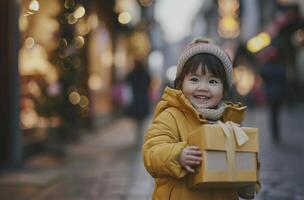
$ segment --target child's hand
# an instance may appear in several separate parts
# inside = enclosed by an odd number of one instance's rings
[[[189,172],[193,173],[194,172],[194,168],[193,167],[198,165],[200,164],[202,160],[202,156],[201,152],[197,146],[186,146],[182,151],[178,159],[179,162],[182,166],[184,168]]]

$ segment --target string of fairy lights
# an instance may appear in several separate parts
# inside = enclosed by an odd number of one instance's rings
[[[74,124],[78,119],[89,115],[90,100],[88,96],[88,89],[95,90],[102,87],[103,82],[97,73],[90,74],[86,77],[87,64],[82,58],[86,53],[84,48],[88,42],[87,36],[91,31],[101,26],[96,12],[88,14],[86,7],[88,3],[82,0],[56,0],[52,1],[40,0],[25,0],[21,2],[22,6],[22,13],[19,19],[19,28],[22,34],[23,40],[23,46],[20,51],[20,68],[21,76],[26,76],[45,77],[42,79],[36,80],[32,78],[22,86],[25,92],[27,93],[22,101],[21,112],[21,124],[24,129],[28,129],[38,127],[55,127],[64,124]],[[123,25],[129,25],[137,22],[139,6],[150,7],[154,0],[141,0],[137,1],[129,0],[115,0],[115,7],[113,11],[117,13],[117,21]],[[102,59],[103,63],[110,59]],[[107,66],[112,64],[107,62]]]
[[[21,110],[20,114],[22,127],[26,129],[30,128],[56,126],[67,123],[73,123],[78,117],[87,115],[90,102],[87,96],[87,91],[82,87],[85,85],[83,76],[83,64],[81,59],[79,58],[84,51],[81,49],[85,46],[86,40],[86,36],[90,31],[98,26],[98,20],[97,15],[86,16],[86,10],[83,4],[74,0],[54,1],[50,3],[43,1],[33,0],[22,2],[24,7],[23,12],[19,20],[19,28],[23,35],[28,36],[24,38],[24,48],[22,47],[20,51],[20,71],[22,76],[41,76],[45,77],[47,84],[41,84],[41,80],[31,79],[22,86],[26,94],[21,101]],[[52,14],[54,16],[48,16],[49,10],[55,10],[56,6],[61,7],[57,12]],[[50,82],[48,77],[53,73],[55,74]],[[49,35],[53,38],[43,38],[43,35]],[[39,30],[39,26],[43,27],[47,30]],[[78,82],[82,80],[83,85]],[[54,48],[50,48],[53,44]],[[23,56],[23,54],[31,56]]]

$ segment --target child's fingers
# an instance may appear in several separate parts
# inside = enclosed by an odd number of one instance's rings
[[[201,161],[193,160],[188,160],[187,159],[186,164],[191,166],[198,165],[199,165]]]
[[[202,155],[201,151],[197,150],[187,150],[186,154],[188,155],[192,155],[201,156]]]
[[[201,152],[199,148],[200,147],[194,146],[188,146],[184,149],[188,152]]]
[[[187,165],[186,167],[185,165],[185,168],[188,172],[193,173],[195,172],[194,169]]]
[[[194,145],[190,145],[186,147],[188,150],[199,150],[199,147]]]
[[[191,155],[187,155],[186,158],[186,160],[201,161],[202,159],[202,157],[200,156]]]
[[[186,157],[192,157],[190,156],[199,157],[201,158],[202,156],[202,152],[198,150],[187,150],[185,153]]]
[[[191,156],[187,156],[186,160],[186,164],[193,165],[197,165],[201,163],[202,159],[201,157]]]

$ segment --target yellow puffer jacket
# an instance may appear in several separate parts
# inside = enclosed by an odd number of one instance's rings
[[[238,200],[237,189],[191,189],[187,187],[187,173],[176,160],[187,143],[188,134],[203,124],[208,122],[207,120],[197,112],[191,104],[185,97],[182,92],[183,91],[172,89],[167,87],[161,101],[157,104],[152,123],[147,131],[143,147],[143,156],[144,164],[147,170],[155,179],[155,189],[153,195],[153,200]],[[241,122],[244,116],[245,107],[239,104],[228,103],[228,106],[224,112],[222,120],[225,121],[233,121],[237,123]]]

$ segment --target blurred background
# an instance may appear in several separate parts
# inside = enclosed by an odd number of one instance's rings
[[[145,128],[153,111],[154,106],[160,98],[165,87],[171,86],[175,76],[177,60],[184,46],[196,37],[210,38],[225,49],[233,60],[234,68],[234,86],[230,96],[248,106],[248,113],[244,124],[260,128],[261,146],[261,176],[263,187],[258,199],[304,199],[303,181],[299,176],[304,165],[303,157],[304,99],[304,28],[303,23],[304,1],[295,0],[121,0],[2,0],[0,4],[0,39],[1,50],[0,74],[0,199],[149,199],[153,188],[153,181],[143,168],[140,153],[140,148]],[[140,74],[138,68],[143,68],[145,75]],[[130,75],[133,71],[137,75]]]

